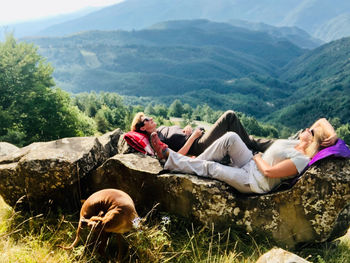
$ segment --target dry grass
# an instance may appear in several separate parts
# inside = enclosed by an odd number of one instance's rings
[[[124,262],[170,262],[229,263],[236,263],[241,262],[248,263],[255,262],[259,256],[276,245],[264,237],[252,236],[245,233],[234,232],[229,229],[222,232],[217,232],[213,226],[197,227],[186,221],[177,217],[170,217],[159,214],[155,215],[148,215],[138,230],[125,235],[125,240],[129,248],[129,253]],[[70,244],[74,238],[77,222],[77,215],[42,215],[34,216],[22,215],[6,205],[0,196],[0,263],[17,262],[35,263],[68,262],[116,262],[116,251],[113,236],[110,240],[107,253],[110,256],[108,260],[99,257],[88,250],[84,242],[80,242],[78,246],[71,251],[65,251],[55,246],[59,244]],[[350,261],[350,230],[347,235],[332,243],[314,245],[294,252],[300,256],[312,262],[323,263],[345,263]],[[86,229],[82,240],[87,240],[89,233]]]

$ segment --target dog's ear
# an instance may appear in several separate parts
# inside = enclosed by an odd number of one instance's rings
[[[82,206],[86,200],[87,199],[82,199],[80,200],[81,204]]]

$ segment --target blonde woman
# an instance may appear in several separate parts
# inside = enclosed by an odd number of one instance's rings
[[[168,170],[194,174],[223,181],[232,186],[242,193],[265,193],[270,191],[282,181],[295,176],[302,172],[314,155],[324,146],[329,146],[334,144],[337,140],[337,136],[331,124],[325,119],[320,119],[314,123],[311,127],[304,130],[299,136],[299,140],[293,140],[281,139],[277,140],[262,154],[260,153],[253,156],[251,151],[247,147],[239,136],[233,132],[228,132],[223,136],[217,140],[200,155],[195,158],[190,158],[177,153],[171,150],[162,144],[160,142],[156,132],[151,134],[151,144],[157,154],[158,158],[166,160],[164,168]],[[223,165],[219,163],[227,154],[230,158],[230,165]]]

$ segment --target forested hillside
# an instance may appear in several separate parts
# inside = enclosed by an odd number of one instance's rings
[[[216,23],[205,20],[184,20],[156,24],[148,30],[132,31],[92,31],[62,38],[35,38],[25,40],[39,45],[39,51],[56,68],[53,75],[59,87],[74,93],[96,91],[115,92],[122,95],[144,97],[145,105],[151,101],[170,104],[176,99],[195,107],[200,104],[206,103],[215,110],[233,109],[276,124],[282,124],[296,129],[309,125],[317,118],[325,116],[330,118],[339,117],[342,123],[348,123],[350,119],[349,109],[345,106],[349,103],[349,66],[348,59],[350,50],[349,39],[344,39],[327,44],[310,51],[303,50],[292,44],[268,33],[252,31],[225,23]]]
[[[200,103],[194,107],[175,99],[166,106],[156,100],[149,101],[147,107],[142,103],[136,104],[142,100],[134,101],[134,106],[124,104],[123,98],[119,94],[102,92],[98,93],[81,93],[73,96],[55,86],[52,76],[53,68],[37,53],[37,49],[30,44],[17,42],[10,34],[4,43],[0,43],[0,91],[2,95],[0,99],[0,141],[9,142],[18,146],[24,146],[33,142],[53,140],[66,137],[85,136],[107,132],[116,128],[120,128],[125,131],[129,129],[134,114],[139,111],[143,111],[157,119],[157,124],[172,124],[168,117],[183,117],[183,125],[193,124],[193,120],[204,121],[212,123],[224,112],[214,110],[206,104]],[[261,136],[269,136],[278,137],[279,133],[276,128],[269,125],[259,124],[256,119],[240,113],[241,119],[250,133]]]
[[[278,112],[273,115],[273,121],[294,127],[299,127],[301,123],[306,123],[311,121],[311,119],[323,116],[334,117],[338,117],[345,123],[350,122],[350,60],[350,38],[345,38],[322,46],[301,56],[286,66],[280,78],[299,87],[296,93],[289,98],[288,107]]]
[[[53,66],[55,70],[53,75],[58,86],[68,91],[75,93],[89,91],[101,91],[116,92],[122,95],[158,97],[170,96],[175,99],[180,97],[194,107],[199,103],[208,103],[212,108],[224,110],[233,108],[260,117],[272,112],[279,108],[279,99],[287,97],[294,91],[293,87],[276,79],[278,69],[305,52],[289,42],[274,38],[266,33],[256,32],[223,23],[215,23],[204,20],[180,21],[157,24],[152,29],[137,31],[93,31],[62,38],[35,38],[25,40],[39,45],[39,51]]]

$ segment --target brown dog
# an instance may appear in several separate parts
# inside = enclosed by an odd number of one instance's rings
[[[101,232],[99,251],[102,255],[105,249],[108,237],[107,233],[113,233],[122,234],[131,230],[133,226],[133,220],[138,217],[138,215],[135,209],[134,202],[128,194],[120,190],[114,189],[105,189],[94,193],[85,201],[81,209],[79,222],[74,242],[68,247],[58,246],[64,249],[72,249],[78,242],[83,223],[88,223],[86,224],[96,231],[98,228]]]

